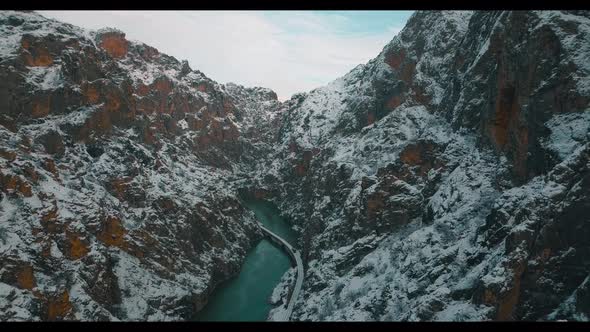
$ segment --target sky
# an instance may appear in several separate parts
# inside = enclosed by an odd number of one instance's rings
[[[39,11],[42,15],[89,29],[99,29],[105,27],[114,27],[126,32],[126,39],[140,41],[156,48],[161,52],[173,56],[179,60],[188,60],[190,67],[198,70],[219,83],[232,82],[246,86],[261,86],[275,90],[280,100],[289,99],[294,93],[308,91],[324,85],[348,72],[359,64],[364,63],[377,56],[384,46],[401,30],[412,13],[411,11]]]

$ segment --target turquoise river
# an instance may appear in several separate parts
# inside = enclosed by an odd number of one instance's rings
[[[262,239],[251,251],[246,258],[239,275],[218,286],[214,291],[208,303],[196,316],[196,321],[265,321],[272,306],[269,302],[271,294],[283,275],[292,266],[288,255],[266,239]],[[274,204],[259,200],[246,200],[244,205],[253,211],[261,223],[270,230],[292,244],[295,243],[296,235],[287,222],[281,218],[278,210]]]

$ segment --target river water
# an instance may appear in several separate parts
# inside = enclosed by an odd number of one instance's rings
[[[283,275],[291,266],[291,262],[289,256],[266,239],[262,239],[247,256],[238,276],[227,281],[215,289],[208,303],[196,316],[196,321],[265,321],[272,306],[268,300]],[[295,243],[296,235],[287,222],[280,217],[279,211],[274,204],[260,200],[249,200],[244,202],[246,207],[252,210],[263,225],[276,234],[280,236],[291,244]]]

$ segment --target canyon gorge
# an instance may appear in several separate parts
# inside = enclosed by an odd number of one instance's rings
[[[323,87],[300,93],[282,103],[270,88],[217,83],[198,70],[141,42],[128,40],[124,32],[111,28],[90,31],[31,12],[0,11],[0,321],[39,320],[126,320],[169,321],[190,320],[203,310],[220,285],[238,275],[247,256],[264,237],[254,212],[243,202],[248,199],[271,202],[294,231],[292,244],[301,254],[306,273],[290,319],[297,321],[347,321],[590,320],[590,11],[417,11],[376,57]],[[286,271],[274,289],[268,319],[275,320],[284,310],[295,270],[285,266]],[[189,43],[186,36],[169,36]]]

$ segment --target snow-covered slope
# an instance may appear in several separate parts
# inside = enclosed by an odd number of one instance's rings
[[[249,248],[261,236],[252,214],[241,206],[231,182],[236,170],[246,173],[268,148],[249,133],[266,130],[258,120],[270,120],[279,104],[273,91],[260,88],[245,88],[234,84],[220,85],[181,62],[139,42],[128,41],[122,32],[111,29],[87,31],[33,13],[0,12],[0,254],[0,320],[177,320],[188,319],[204,305],[214,286],[237,272]]]
[[[278,150],[266,174],[273,175],[258,182],[300,232],[300,241],[307,267],[303,292],[293,315],[300,320],[379,320],[588,319],[588,285],[590,237],[589,132],[589,103],[590,19],[588,12],[442,12],[416,12],[401,32],[374,59],[327,85],[286,102]]]

